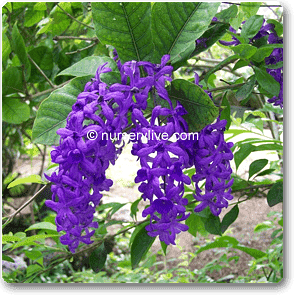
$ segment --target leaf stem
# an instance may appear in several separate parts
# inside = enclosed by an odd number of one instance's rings
[[[36,63],[30,56],[28,53],[27,55],[29,59],[36,68],[37,68],[40,73],[46,80],[52,88],[56,88],[56,87],[52,82],[45,74],[41,69]]]

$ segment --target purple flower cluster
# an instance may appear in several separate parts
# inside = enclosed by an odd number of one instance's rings
[[[278,36],[275,30],[275,25],[271,23],[268,23],[264,20],[263,24],[259,31],[253,38],[249,40],[249,44],[253,44],[260,39],[266,36],[269,38],[267,40],[268,44],[283,44],[283,38]],[[274,69],[267,68],[267,72],[280,84],[280,90],[279,95],[267,100],[269,103],[273,103],[273,105],[283,107],[283,67],[278,68]],[[271,54],[271,55],[265,58],[265,62],[267,66],[270,65],[275,65],[278,63],[283,61],[283,48],[275,48]],[[227,46],[235,46],[240,44],[240,42],[234,35],[231,41],[225,41],[219,40],[220,44]],[[236,33],[236,30],[230,26],[229,30],[234,33]]]
[[[183,173],[185,169],[195,166],[196,172],[192,179],[197,185],[195,198],[201,202],[194,211],[200,211],[208,205],[214,215],[218,215],[223,207],[227,207],[227,200],[233,199],[228,189],[231,185],[230,176],[231,172],[229,161],[232,157],[231,144],[224,141],[223,133],[227,121],[217,119],[216,124],[209,125],[199,132],[197,140],[187,140],[181,137],[174,141],[174,134],[189,134],[188,125],[182,116],[187,113],[183,106],[179,103],[174,104],[169,98],[165,85],[171,81],[172,67],[167,65],[170,55],[163,56],[160,64],[132,61],[121,63],[115,50],[114,57],[121,75],[121,83],[116,83],[109,86],[101,79],[101,75],[111,71],[105,64],[99,67],[94,78],[86,84],[83,92],[78,95],[77,100],[67,118],[67,126],[56,131],[60,136],[60,143],[51,153],[52,162],[59,164],[59,169],[50,176],[45,175],[49,181],[53,182],[52,191],[52,200],[47,200],[46,205],[57,212],[56,220],[57,230],[66,232],[60,239],[61,243],[68,246],[70,251],[74,253],[80,242],[87,244],[92,243],[91,238],[98,224],[92,220],[96,207],[100,202],[104,190],[108,191],[113,182],[104,175],[110,164],[114,164],[121,152],[124,144],[117,136],[125,130],[135,134],[136,139],[133,141],[132,154],[138,157],[141,167],[135,179],[144,200],[149,200],[149,205],[142,213],[143,217],[150,215],[150,224],[145,228],[150,236],[157,236],[167,244],[175,244],[176,234],[188,230],[188,226],[181,223],[189,217],[185,207],[189,202],[184,197],[184,186],[191,184],[191,179]],[[149,98],[155,104],[158,97],[164,101],[169,108],[155,105],[149,121],[143,114],[148,106]],[[201,190],[197,184],[206,178],[205,194],[201,196]],[[114,140],[102,137],[105,133],[110,136],[116,136]],[[141,136],[153,136],[146,143]],[[161,139],[162,134],[168,138]],[[127,121],[131,117],[132,124]],[[93,132],[93,138],[89,135]]]

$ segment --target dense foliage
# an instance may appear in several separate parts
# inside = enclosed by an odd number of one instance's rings
[[[266,251],[247,247],[228,234],[231,226],[239,216],[239,204],[259,195],[266,197],[268,206],[273,207],[283,201],[282,151],[283,109],[283,32],[281,7],[257,2],[226,3],[212,2],[142,2],[95,2],[27,3],[7,2],[2,11],[2,128],[3,142],[2,161],[3,165],[2,178],[3,211],[10,207],[14,209],[12,213],[3,217],[2,247],[6,282],[207,282],[278,282],[283,278],[282,255],[282,212],[277,213],[273,221],[257,225],[255,232],[273,229],[272,237],[273,241]],[[106,170],[118,160],[127,144],[123,139],[126,134],[130,136],[131,153],[141,164],[135,178],[141,194],[139,199],[130,201],[131,222],[111,218],[126,204],[116,202],[102,203],[103,192],[108,191],[113,184],[113,178],[108,178]],[[243,278],[224,277],[214,281],[206,272],[216,270],[219,261],[213,261],[201,270],[185,269],[200,252],[215,248],[226,248],[221,260],[227,267],[232,259],[230,254],[237,250],[253,257],[249,272],[256,275]],[[187,253],[176,268],[162,271],[155,267],[160,263],[150,249],[157,237],[161,244],[161,254],[166,254],[168,248],[173,246],[183,230],[196,237],[211,235],[218,236],[193,252]],[[26,177],[14,172],[17,159],[20,155],[32,158],[39,155],[43,164],[39,174],[30,174]],[[248,179],[238,174],[239,167],[252,152],[259,152],[263,158],[253,161],[248,167]],[[24,229],[13,227],[21,212],[29,205],[31,210],[31,220],[25,217]],[[28,199],[19,207],[14,206],[14,198],[24,194]],[[137,221],[138,206],[143,204],[142,221]],[[274,151],[278,158],[270,161],[265,154]],[[123,259],[118,262],[115,251],[124,251]],[[51,159],[45,171],[43,166],[48,157],[49,149]],[[107,233],[117,224],[122,226],[112,234]],[[243,138],[250,132],[256,137]]]

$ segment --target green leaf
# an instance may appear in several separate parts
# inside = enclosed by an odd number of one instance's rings
[[[131,263],[132,269],[135,269],[143,258],[147,253],[149,250],[155,239],[155,237],[150,237],[147,233],[146,229],[144,228],[149,224],[145,223],[147,224],[142,224],[142,226],[140,227],[136,227],[135,231],[137,231],[134,236],[134,238],[131,245]]]
[[[238,12],[238,8],[237,5],[231,5],[230,7],[221,11],[215,15],[219,21],[228,23],[230,20],[231,19],[236,17]]]
[[[30,27],[36,24],[42,20],[44,16],[44,11],[40,10],[33,10],[29,9],[25,11],[25,18],[24,27]]]
[[[230,104],[228,100],[226,94],[228,93],[225,93],[222,100],[221,106],[224,107],[224,106],[227,107],[223,109],[221,113],[220,118],[222,121],[223,119],[227,120],[226,129],[227,131],[230,127],[231,123],[231,109]]]
[[[27,56],[27,52],[26,50],[24,41],[22,35],[21,35],[17,26],[17,24],[16,22],[14,26],[13,26],[11,43],[12,49],[14,52],[18,57],[20,61],[24,66],[25,70],[25,77],[26,81],[29,79],[31,70],[31,65]]]
[[[251,45],[247,44],[238,44],[240,45],[230,47],[233,51],[241,57],[241,58],[248,59],[254,55],[256,53],[257,49],[257,48]]]
[[[264,17],[260,15],[255,15],[251,17],[244,23],[242,27],[241,34],[242,37],[250,39],[254,37],[259,31],[262,26],[264,21]]]
[[[243,67],[248,66],[248,62],[242,59],[240,60],[238,60],[236,64],[234,66],[232,70],[233,71],[237,70],[238,69]]]
[[[114,2],[92,2],[92,13],[96,34],[102,44],[111,45],[115,47],[122,63],[131,60],[142,61],[149,60],[153,50],[153,45],[150,26],[151,20],[151,2],[124,2],[120,3]]]
[[[179,101],[184,107],[187,111],[189,113],[183,116],[187,122],[189,126],[189,131],[195,132],[199,131],[207,125],[212,123],[216,118],[218,114],[218,110],[212,101],[206,93],[198,86],[186,80],[180,79],[175,79],[171,84],[171,88],[169,92],[169,96],[172,101]]]
[[[218,2],[195,2],[157,2],[153,4],[151,24],[152,30],[153,40],[155,48],[154,58],[152,62],[159,63],[162,56],[166,54],[170,54],[172,64],[183,61],[189,57],[195,48],[195,40],[203,34],[210,24],[212,18],[216,13],[220,3]]]
[[[4,7],[10,12],[12,12],[12,6],[11,2],[6,2],[6,4],[2,7]]]
[[[39,175],[29,175],[29,176],[21,178],[19,178],[10,183],[7,188],[11,188],[20,184],[33,183],[38,183],[45,184],[44,182]]]
[[[167,252],[166,254],[166,251],[168,245],[164,243],[166,242],[161,241],[160,240],[161,247],[165,256],[166,256]]]
[[[278,96],[280,91],[280,84],[269,74],[266,71],[254,66],[254,70],[256,77],[257,80],[260,86],[269,93],[274,96]]]
[[[136,219],[136,214],[139,210],[138,211],[138,206],[140,202],[142,199],[142,197],[140,197],[140,198],[133,202],[131,205],[130,211],[131,211],[130,215],[131,217]]]
[[[26,270],[26,276],[28,277],[35,274],[41,270],[43,269],[40,265],[34,264],[33,265],[29,265]]]
[[[283,68],[283,61],[281,61],[275,64],[270,65],[266,65],[265,68],[270,69],[274,69]]]
[[[274,169],[267,169],[263,171],[256,175],[255,178],[260,176],[264,176],[272,173],[276,170]]]
[[[4,95],[15,94],[19,92],[23,92],[24,86],[23,87],[22,72],[20,68],[21,67],[10,66],[3,72],[2,73],[2,95]]]
[[[212,213],[207,220],[206,219],[204,223],[205,229],[206,231],[212,234],[218,235],[222,235],[221,226],[220,218],[218,216],[214,216]]]
[[[2,254],[2,260],[14,263],[16,262],[10,257],[4,254]]]
[[[237,219],[239,212],[239,210],[238,205],[235,205],[223,218],[221,224],[221,230],[223,234],[233,222]]]
[[[45,2],[39,2],[35,4],[33,8],[35,10],[39,11],[43,11],[47,10],[47,7]]]
[[[194,213],[191,213],[191,214],[185,222],[186,225],[189,226],[188,232],[194,236],[195,237],[197,236],[197,232],[201,233],[201,232],[205,231],[203,222],[200,216]]]
[[[251,59],[253,61],[257,62],[261,62],[273,52],[273,49],[267,45],[266,46],[260,47],[255,54]]]
[[[283,183],[282,181],[280,182],[276,182],[271,188],[268,193],[267,198],[268,205],[271,207],[276,205],[277,204],[281,202],[283,202]]]
[[[283,33],[283,27],[282,23],[278,22],[278,21],[273,19],[269,19],[268,21],[267,19],[267,23],[270,23],[275,25],[275,30],[278,36],[281,36]]]
[[[203,42],[196,45],[195,49],[191,55],[189,56],[192,57],[204,51],[206,51],[219,40],[221,39],[229,28],[229,24],[226,24],[218,23],[209,27],[203,34],[200,38]]]
[[[6,63],[6,62],[8,58],[10,53],[11,53],[11,49],[10,42],[6,34],[4,33],[2,33],[2,63]]]
[[[266,159],[258,159],[260,160],[256,160],[251,163],[249,169],[249,175],[248,180],[255,174],[262,170],[268,163],[268,160]]]
[[[4,97],[3,99],[2,106],[2,117],[3,121],[14,124],[20,124],[23,122],[28,120],[30,116],[30,111],[29,107],[26,103],[22,103],[21,101],[17,99],[13,99],[8,97]]]
[[[90,266],[95,273],[96,273],[100,272],[103,268],[105,264],[107,256],[107,251],[103,242],[102,245],[92,252],[89,258],[89,262]]]
[[[231,248],[240,250],[250,255],[256,259],[262,258],[263,257],[267,255],[267,254],[261,251],[256,249],[250,248],[240,245],[239,244],[239,243],[235,238],[227,236],[223,236],[218,238],[213,242],[199,248],[194,254],[198,254],[206,250],[217,248],[226,248],[230,247]]]
[[[267,230],[273,227],[269,224],[263,223],[259,223],[261,224],[257,224],[254,229],[254,232],[257,233]]]
[[[25,250],[24,252],[27,257],[32,260],[36,261],[42,265],[43,265],[43,254],[39,251],[33,250],[27,251]]]
[[[21,240],[21,238],[16,236],[8,235],[2,235],[2,244],[4,244],[12,242],[17,242]]]
[[[249,156],[251,152],[255,151],[256,148],[257,147],[250,144],[242,144],[240,148],[234,155],[234,159],[236,167],[236,170],[238,170],[238,168],[243,161],[245,159]]]
[[[39,234],[41,235],[36,235],[28,237],[26,237],[22,239],[15,244],[14,243],[13,249],[15,249],[22,246],[31,245],[40,245],[34,242],[41,240],[43,240],[47,238],[56,237],[61,236],[58,234]]]
[[[104,64],[107,63],[106,67],[108,67],[112,69],[112,71],[118,71],[118,70],[117,66],[114,60],[108,57],[104,56],[100,57],[101,56],[91,56],[83,59],[66,69],[59,73],[57,76],[66,75],[79,77],[80,76],[92,76],[94,77],[99,66]],[[107,74],[108,73],[105,73],[101,75],[101,80],[103,75]]]
[[[241,2],[240,9],[243,14],[245,19],[248,19],[255,15],[257,15],[256,14],[260,7],[261,2]]]
[[[41,222],[34,224],[30,226],[30,227],[25,230],[25,232],[31,230],[41,229],[55,231],[57,230],[55,225],[49,222]]]
[[[235,95],[238,101],[242,101],[248,98],[251,94],[255,85],[256,79],[255,75],[251,76],[245,84],[239,88]]]
[[[60,136],[57,135],[56,132],[59,128],[65,127],[67,115],[72,111],[72,106],[76,101],[78,96],[83,90],[86,83],[90,80],[90,76],[81,77],[75,78],[72,81],[61,88],[56,90],[50,94],[50,96],[43,101],[40,106],[33,126],[32,137],[33,142],[48,145],[58,145]]]
[[[39,240],[52,237],[61,236],[58,234],[37,234],[39,235],[35,235],[28,237],[22,239],[15,244],[14,243],[13,249],[15,249],[22,246],[28,245],[33,245],[37,246],[40,245],[34,242]]]

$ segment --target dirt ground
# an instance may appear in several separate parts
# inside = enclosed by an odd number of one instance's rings
[[[134,184],[134,179],[139,168],[139,164],[130,152],[130,146],[126,146],[122,154],[114,166],[108,168],[107,177],[113,179],[114,184],[110,191],[105,193],[103,199],[103,203],[113,202],[128,203],[114,215],[114,219],[131,220],[130,213],[130,204],[127,202],[133,202],[140,197],[138,186]],[[282,204],[277,205],[272,208],[269,207],[265,198],[259,198],[255,197],[250,200],[239,204],[239,214],[238,218],[230,228],[228,235],[234,237],[242,244],[249,247],[259,249],[263,251],[267,248],[271,241],[270,235],[270,231],[263,232],[259,234],[253,233],[254,228],[257,224],[267,220],[267,214],[272,211],[282,211]],[[186,232],[180,233],[176,242],[182,249],[181,251],[179,247],[170,245],[167,249],[167,253],[166,260],[179,257],[184,252],[193,252],[196,250],[195,245],[203,246],[208,239],[213,240],[213,236],[209,236],[205,238],[198,235],[196,238]],[[237,276],[240,275],[247,276],[248,262],[251,258],[248,254],[235,250],[239,252],[240,259],[235,265],[234,261],[230,261],[230,268],[223,268],[220,273],[214,271],[210,276],[216,280],[230,274]],[[219,250],[212,249],[200,253],[192,262],[189,267],[191,269],[200,269],[213,260],[220,257],[221,255]],[[37,158],[32,161],[20,159],[17,164],[15,171],[20,173],[25,176],[29,174],[38,174],[41,166],[41,160]],[[271,161],[277,159],[276,154],[267,152],[267,156],[262,156],[262,154],[257,152],[251,154],[240,166],[238,174],[246,178],[249,165],[253,160],[264,157],[268,158]],[[150,250],[155,254],[161,248],[159,240],[157,239]],[[139,205],[138,220],[143,220],[141,214],[147,203],[141,201]],[[180,260],[173,262],[167,262],[167,268],[175,267]],[[221,218],[230,210],[230,207],[222,211]],[[22,213],[29,213],[28,208]],[[237,201],[238,194],[232,202]],[[45,167],[49,164],[46,160]],[[158,256],[159,259],[163,259],[163,257]],[[250,136],[243,136],[244,139]],[[22,199],[18,201],[22,202]]]

